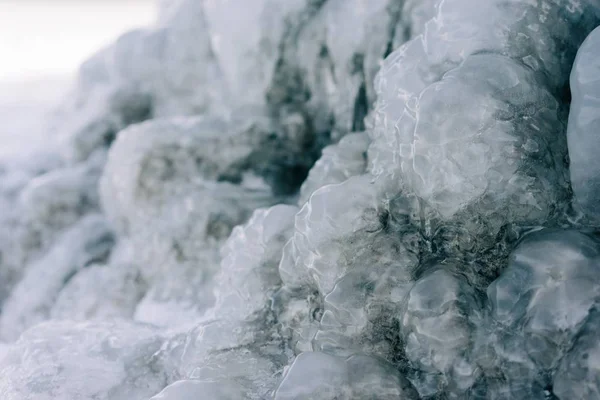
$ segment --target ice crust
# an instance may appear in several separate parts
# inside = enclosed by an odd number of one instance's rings
[[[600,340],[600,244],[597,212],[596,125],[600,8],[598,0],[426,0],[165,0],[155,26],[127,33],[82,65],[76,86],[48,129],[58,146],[28,163],[0,162],[0,391],[3,399],[91,400],[292,399],[600,399]]]
[[[596,152],[600,145],[600,141],[596,133],[600,124],[600,114],[598,110],[598,89],[600,85],[598,74],[600,67],[600,59],[598,55],[600,47],[600,31],[596,28],[587,38],[581,46],[573,66],[570,83],[572,98],[567,135],[570,157],[570,174],[573,190],[576,200],[576,208],[595,223],[599,220],[600,216],[595,205],[599,196],[600,184],[598,180]]]

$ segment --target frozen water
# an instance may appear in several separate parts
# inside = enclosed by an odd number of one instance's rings
[[[95,265],[86,268],[77,273],[65,286],[60,292],[50,314],[51,319],[65,319],[81,321],[93,319],[131,318],[146,289],[139,272],[132,265]]]
[[[210,399],[233,400],[246,400],[243,389],[239,385],[232,381],[226,383],[222,382],[190,380],[181,380],[170,385],[158,394],[149,400],[196,400],[204,398]]]
[[[598,362],[600,349],[597,337],[600,328],[598,310],[594,309],[590,313],[577,338],[570,352],[563,359],[554,376],[554,392],[560,399],[579,398],[587,398],[591,399],[600,397],[599,367]]]
[[[591,311],[600,299],[600,281],[598,271],[600,267],[600,243],[598,239],[577,231],[546,230],[528,235],[511,255],[508,266],[499,278],[489,286],[488,295],[492,307],[491,317],[498,326],[495,333],[486,338],[481,338],[485,343],[481,362],[487,371],[504,374],[500,381],[507,382],[492,390],[505,393],[506,398],[538,397],[543,389],[551,384],[546,371],[555,371],[562,358],[577,353],[577,349],[570,350],[588,320],[593,319]],[[578,390],[567,386],[567,381],[563,381],[561,391]]]
[[[366,398],[389,399],[398,398],[410,400],[420,398],[410,383],[392,366],[376,359],[358,355],[345,358],[341,358],[317,352],[306,352],[298,356],[286,374],[275,395],[275,400],[306,400],[310,399],[323,400],[331,400],[339,398],[351,399]]]
[[[449,386],[452,393],[464,393],[469,390],[478,377],[479,371],[472,355],[472,342],[475,328],[481,324],[482,312],[482,304],[475,291],[461,275],[456,275],[441,267],[434,267],[415,283],[408,296],[402,321],[401,330],[404,338],[406,356],[425,377],[418,380],[420,394],[434,395],[440,387]]]
[[[299,204],[303,205],[316,190],[327,185],[341,183],[353,176],[361,175],[366,172],[366,153],[369,143],[368,136],[364,133],[354,133],[346,135],[339,143],[325,147],[322,151],[322,155],[309,172],[308,176],[302,185],[300,195]]]
[[[97,214],[92,214],[85,217],[62,235],[44,256],[25,267],[24,275],[3,305],[0,321],[0,331],[3,339],[14,340],[27,328],[48,318],[52,307],[59,293],[65,284],[78,271],[94,263],[101,262],[107,259],[115,239],[104,217]]]
[[[594,174],[591,131],[596,32],[578,48],[600,21],[600,5],[595,0],[501,1],[292,0],[282,3],[271,0],[181,0],[164,2],[158,24],[128,33],[83,64],[76,87],[49,130],[62,140],[38,162],[2,163],[0,169],[0,339],[0,392],[9,399],[270,399],[566,399],[598,397],[597,367],[600,246],[594,214],[594,189],[579,172]],[[574,61],[571,112],[567,129],[569,74]]]
[[[0,391],[6,400],[15,400],[33,398],[44,400],[61,400],[65,399],[82,400],[96,399],[107,400],[118,400],[147,399],[166,385],[167,381],[160,359],[157,354],[163,342],[161,336],[151,328],[124,322],[116,323],[91,323],[46,322],[26,331],[16,343],[8,347],[4,356],[0,360]]]
[[[596,159],[597,151],[600,145],[600,139],[597,134],[600,123],[599,97],[600,79],[600,29],[595,29],[584,42],[578,51],[571,75],[571,94],[572,98],[567,135],[570,160],[570,174],[576,203],[587,216],[597,222],[600,217],[596,205],[600,195],[600,184]]]

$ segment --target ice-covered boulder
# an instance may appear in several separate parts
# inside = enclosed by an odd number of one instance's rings
[[[304,205],[308,200],[311,194],[318,189],[329,184],[336,184],[341,183],[354,176],[361,175],[366,172],[366,153],[369,142],[368,136],[364,133],[354,133],[346,135],[339,143],[325,147],[322,151],[322,155],[311,169],[301,188],[300,193],[299,205]]]
[[[502,2],[490,1],[477,3],[464,0],[449,0],[441,3],[436,17],[427,24],[423,34],[392,53],[386,60],[377,81],[378,96],[369,154],[370,170],[377,176],[403,182],[406,190],[419,196],[435,214],[449,225],[462,225],[455,235],[459,246],[471,247],[475,244],[483,248],[492,246],[503,225],[510,223],[518,225],[543,224],[567,201],[567,185],[566,142],[564,138],[564,107],[561,96],[575,52],[586,34],[595,27],[599,8],[594,1],[581,2],[578,7],[565,6],[564,2],[534,2],[516,1],[507,6]]]
[[[600,243],[596,238],[574,230],[547,230],[529,234],[510,256],[509,265],[499,278],[489,286],[488,295],[491,304],[492,332],[482,326],[481,344],[479,362],[488,376],[490,392],[505,393],[503,398],[529,398],[539,396],[552,382],[547,371],[555,371],[563,357],[569,357],[573,344],[582,328],[591,317],[590,313],[600,299]]]
[[[3,305],[2,312],[0,316],[0,335],[3,339],[14,340],[26,329],[49,318],[52,307],[60,292],[68,281],[79,271],[90,265],[107,260],[115,241],[115,237],[106,220],[101,214],[91,214],[83,218],[57,240],[45,255],[27,266],[23,277],[15,287]]]
[[[215,291],[216,305],[206,312],[202,322],[187,333],[177,336],[169,342],[170,354],[174,358],[179,377],[218,383],[223,386],[230,385],[231,380],[237,382],[246,399],[263,399],[272,390],[280,375],[282,369],[294,355],[287,347],[286,341],[275,322],[276,316],[271,307],[271,297],[281,285],[277,267],[283,245],[291,234],[296,207],[279,205],[268,209],[257,210],[244,227],[237,227],[223,248],[223,259],[220,272],[216,278]]]
[[[145,293],[146,286],[142,279],[139,271],[133,265],[102,265],[98,264],[86,268],[78,272],[66,284],[59,294],[50,312],[51,319],[84,321],[94,319],[106,320],[107,319],[132,318],[138,303]]]
[[[600,148],[600,137],[598,133],[600,129],[600,78],[600,29],[596,28],[587,38],[579,49],[571,74],[570,82],[571,94],[572,99],[567,134],[570,163],[570,172],[571,182],[575,198],[575,206],[596,224],[600,221],[600,214],[597,206],[600,199],[600,170],[598,166],[597,155]]]
[[[163,342],[161,335],[148,327],[125,322],[113,323],[96,323],[86,322],[75,324],[68,322],[45,322],[25,332],[16,343],[9,346],[0,361],[0,391],[6,400],[16,400],[34,398],[42,400],[88,400],[92,399],[107,400],[144,400],[156,393],[168,383],[167,377],[158,354]]]
[[[384,399],[419,399],[418,394],[407,379],[393,366],[374,358],[358,355],[342,358],[316,352],[306,352],[299,355],[291,366],[277,390],[274,399],[279,400],[307,400],[311,399],[320,400],[371,398]]]

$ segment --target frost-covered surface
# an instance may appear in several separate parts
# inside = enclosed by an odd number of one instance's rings
[[[597,134],[600,124],[600,115],[597,111],[600,100],[600,74],[600,29],[595,29],[583,43],[577,55],[571,75],[571,91],[572,99],[567,136],[571,158],[570,167],[570,174],[577,207],[589,218],[597,222],[600,218],[597,204],[600,197],[600,190],[599,169],[595,151],[600,145],[600,139]]]
[[[127,34],[82,66],[77,87],[50,128],[60,139],[60,150],[32,162],[0,165],[0,390],[4,398],[140,400],[233,399],[600,399],[599,365],[600,242],[598,238],[595,154],[600,151],[595,140],[598,34],[600,3],[594,0],[511,1],[275,0],[175,0],[164,2],[157,25]]]

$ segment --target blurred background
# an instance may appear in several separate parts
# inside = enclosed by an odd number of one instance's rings
[[[0,159],[19,156],[26,152],[35,151],[35,144],[41,145],[45,122],[47,115],[67,92],[80,64],[101,48],[111,43],[121,34],[131,29],[151,24],[156,18],[157,0],[0,0]]]

